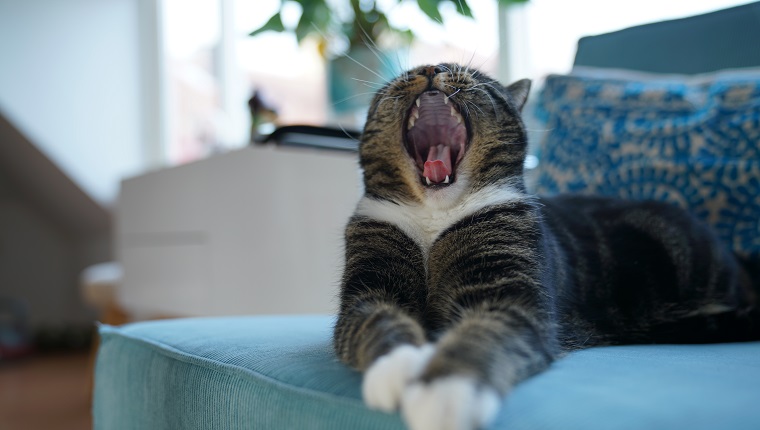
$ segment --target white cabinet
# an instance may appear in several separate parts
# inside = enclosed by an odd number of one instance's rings
[[[118,292],[119,303],[138,317],[249,314],[331,313],[337,310],[337,296],[343,258],[343,229],[361,194],[359,167],[354,153],[332,151],[267,147],[249,147],[191,164],[150,173],[123,181],[118,207],[117,230],[118,255],[124,269],[124,278]]]

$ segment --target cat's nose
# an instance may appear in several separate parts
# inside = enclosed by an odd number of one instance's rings
[[[443,72],[443,68],[439,66],[428,66],[423,68],[420,72],[420,74],[425,76],[432,77],[439,73]]]

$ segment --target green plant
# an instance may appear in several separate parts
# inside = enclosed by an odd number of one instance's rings
[[[414,36],[409,29],[393,27],[384,12],[378,6],[378,2],[374,0],[340,0],[348,3],[344,9],[335,7],[336,1],[322,0],[281,0],[280,8],[264,25],[250,33],[251,37],[267,31],[283,32],[293,31],[299,43],[308,36],[315,36],[318,40],[320,51],[324,55],[332,38],[341,38],[350,50],[355,47],[377,44],[378,40],[383,37],[392,37],[409,42]],[[440,24],[443,20],[439,8],[445,3],[453,4],[459,14],[472,18],[472,13],[466,0],[397,0],[398,4],[407,1],[413,2],[431,19]],[[287,1],[292,1],[300,5],[302,10],[301,16],[295,28],[285,28],[281,14],[283,4]],[[494,0],[501,4],[522,3],[529,0]]]

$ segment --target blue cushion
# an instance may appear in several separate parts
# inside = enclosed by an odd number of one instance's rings
[[[330,340],[333,318],[326,316],[238,317],[186,319],[138,323],[120,327],[100,327],[102,341],[97,360],[93,413],[95,429],[404,429],[398,415],[368,410],[360,400],[360,374],[341,365],[333,354]],[[507,399],[492,429],[585,429],[760,429],[760,342],[742,344],[634,346],[594,348],[569,354],[543,373],[519,385]]]
[[[601,35],[583,37],[579,40],[574,65],[580,66],[602,67],[665,73],[697,74],[732,68],[760,66],[760,50],[757,45],[760,35],[760,1],[705,14],[678,19],[641,25]]]
[[[547,134],[540,148],[540,161],[536,191],[543,194],[570,193],[598,194],[633,199],[651,199],[669,201],[688,210],[714,227],[723,241],[739,255],[760,260],[760,100],[760,70],[677,79],[665,77],[642,79],[593,76],[552,76],[548,78],[539,100],[539,113],[546,121]]]

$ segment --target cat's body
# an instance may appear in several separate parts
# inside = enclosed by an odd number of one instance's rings
[[[752,324],[756,293],[748,274],[707,228],[674,206],[652,202],[637,203],[587,197],[537,198],[526,193],[521,174],[527,139],[519,114],[527,96],[530,82],[524,80],[505,88],[481,73],[446,64],[413,69],[381,89],[371,106],[360,149],[366,191],[346,229],[346,265],[341,292],[341,306],[334,337],[337,355],[346,363],[364,372],[363,394],[369,406],[388,411],[399,408],[412,429],[474,429],[488,422],[498,410],[499,401],[516,383],[540,371],[567,350],[603,344],[745,340],[758,335]]]

